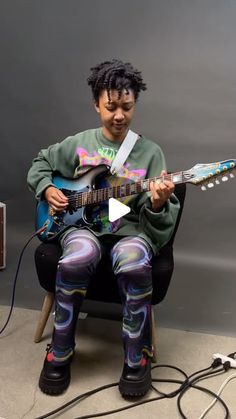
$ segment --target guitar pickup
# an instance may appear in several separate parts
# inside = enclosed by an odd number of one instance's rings
[[[67,208],[67,210],[71,216],[74,212],[76,212],[77,209],[75,208],[77,207],[71,204],[69,204]]]

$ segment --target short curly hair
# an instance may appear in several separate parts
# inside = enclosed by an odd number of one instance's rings
[[[90,69],[91,73],[87,80],[89,86],[91,86],[93,97],[96,103],[98,103],[100,94],[103,90],[107,91],[109,100],[110,102],[110,91],[114,89],[118,91],[119,98],[120,98],[123,90],[131,89],[134,94],[135,101],[138,99],[140,91],[143,90],[143,91],[147,89],[146,85],[143,81],[142,77],[141,72],[136,69],[129,63],[125,63],[120,60],[116,59],[112,59],[111,61],[105,61]]]

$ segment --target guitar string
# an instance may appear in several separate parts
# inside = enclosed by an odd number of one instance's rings
[[[174,176],[178,177],[183,172],[178,172],[176,173],[152,178],[148,179],[139,180],[138,182],[114,186],[105,188],[101,188],[85,192],[78,192],[71,194],[67,195],[68,199],[69,199],[69,203],[77,208],[87,204],[93,204],[101,202],[109,199],[110,195],[118,198],[124,196],[130,196],[136,194],[140,192],[145,192],[150,190],[150,185],[151,181],[156,181],[160,179],[164,179],[171,180]],[[122,194],[122,192],[124,189],[126,193]],[[131,190],[132,186],[135,189]]]
[[[137,182],[104,188],[101,188],[85,192],[76,192],[67,196],[69,200],[69,202],[73,207],[78,208],[88,204],[92,204],[99,203],[106,200],[110,197],[115,197],[117,198],[122,197],[122,193],[120,191],[125,189],[123,196],[130,196],[141,192],[150,191],[150,182],[155,181],[162,178],[173,180],[173,178],[177,178],[174,183],[183,183],[185,178],[187,182],[188,180],[195,175],[190,175],[188,170],[183,172],[178,172],[168,175],[141,180]],[[220,173],[214,174],[210,173],[210,174],[197,183],[202,183],[207,182],[209,178],[213,179],[218,179],[223,177],[226,173]],[[228,172],[232,172],[234,168],[224,170]],[[133,191],[131,191],[131,187],[135,187]]]

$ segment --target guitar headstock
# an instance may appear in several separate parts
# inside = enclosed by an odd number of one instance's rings
[[[220,183],[220,179],[223,182],[227,181],[229,177],[233,178],[234,174],[231,172],[236,169],[236,160],[232,159],[218,162],[203,164],[197,164],[189,170],[183,172],[183,177],[185,182],[191,183],[197,185],[202,185],[200,189],[205,190],[208,188],[206,187],[211,188]]]

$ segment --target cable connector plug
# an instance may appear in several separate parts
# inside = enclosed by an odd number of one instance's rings
[[[234,352],[227,355],[227,356],[233,359],[236,359],[236,352]]]
[[[221,358],[215,358],[211,365],[211,366],[213,369],[219,367],[221,364],[222,366],[222,363]]]
[[[229,362],[231,368],[236,368],[236,360],[235,360],[228,356],[217,353],[213,354],[213,359],[220,359],[222,364],[226,363],[224,362]]]
[[[226,372],[231,368],[230,362],[229,361],[225,361],[227,362],[224,362],[223,367]]]

